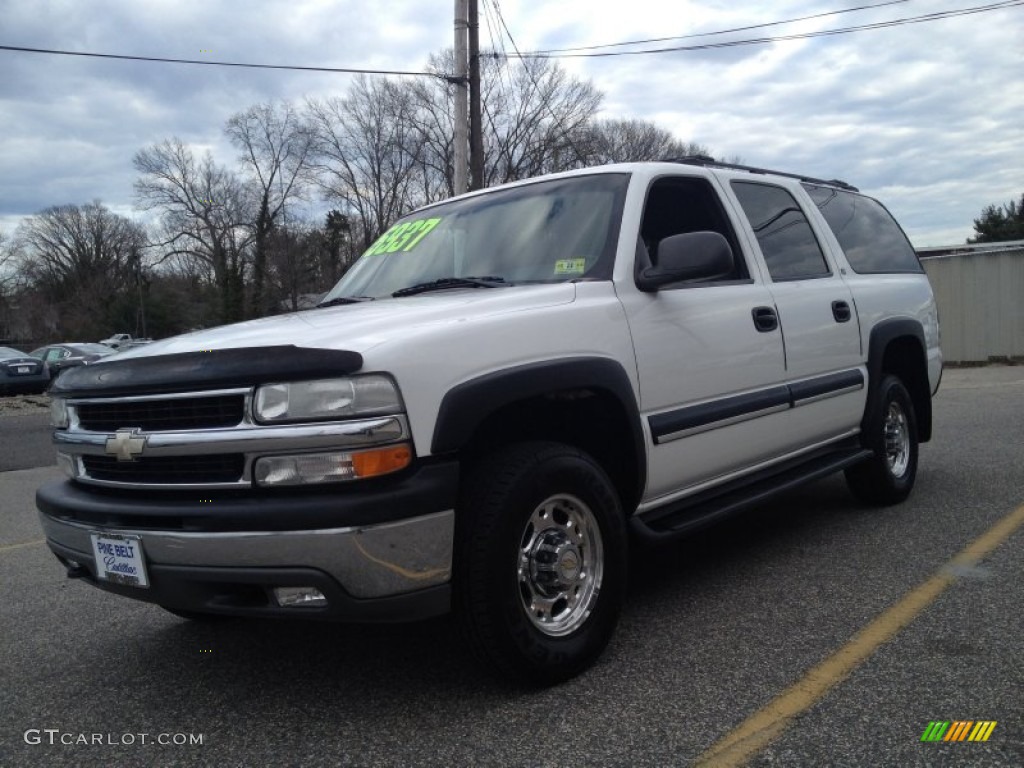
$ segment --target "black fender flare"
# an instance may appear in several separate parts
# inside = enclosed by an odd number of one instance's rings
[[[489,416],[501,408],[519,401],[553,392],[582,389],[599,390],[608,393],[621,404],[626,414],[637,467],[638,487],[641,493],[646,484],[646,445],[636,396],[627,373],[620,363],[612,359],[595,357],[577,357],[536,362],[492,372],[459,384],[446,393],[440,404],[432,438],[431,453],[437,455],[455,452],[467,444],[478,426]]]
[[[909,318],[892,318],[880,322],[873,328],[870,334],[867,366],[869,378],[869,389],[867,406],[861,424],[862,434],[866,431],[868,424],[872,423],[875,416],[874,410],[877,406],[875,396],[882,377],[882,369],[886,351],[890,343],[899,338],[912,337],[919,342],[923,358],[919,362],[925,385],[925,395],[922,402],[918,402],[920,398],[914,398],[919,442],[926,442],[931,439],[932,426],[931,391],[928,383],[927,348],[923,326],[919,321]]]

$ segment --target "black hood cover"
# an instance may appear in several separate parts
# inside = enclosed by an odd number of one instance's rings
[[[237,348],[191,352],[119,360],[113,359],[71,368],[63,373],[50,388],[51,394],[66,396],[111,396],[141,394],[157,394],[187,390],[211,390],[284,381],[306,380],[344,375],[360,370],[363,363],[362,356],[355,352],[284,345],[280,346]]]

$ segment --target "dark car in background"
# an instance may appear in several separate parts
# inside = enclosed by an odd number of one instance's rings
[[[50,374],[48,367],[44,361],[15,349],[8,347],[0,347],[0,395],[27,393],[42,393],[50,383]]]
[[[56,378],[64,369],[94,362],[117,351],[103,344],[95,343],[70,342],[50,345],[36,349],[30,355],[44,361],[48,367],[52,378]]]

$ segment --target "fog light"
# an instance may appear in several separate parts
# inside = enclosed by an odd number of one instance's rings
[[[302,586],[298,587],[277,587],[273,589],[275,599],[280,607],[293,608],[308,608],[323,607],[327,605],[327,598],[323,593],[314,587]]]

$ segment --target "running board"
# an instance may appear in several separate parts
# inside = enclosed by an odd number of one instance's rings
[[[678,536],[711,524],[752,506],[762,503],[776,495],[837,472],[871,457],[873,452],[862,448],[847,448],[832,451],[807,459],[762,471],[751,476],[672,503],[640,515],[633,516],[630,521],[633,532],[643,539],[664,539]]]

